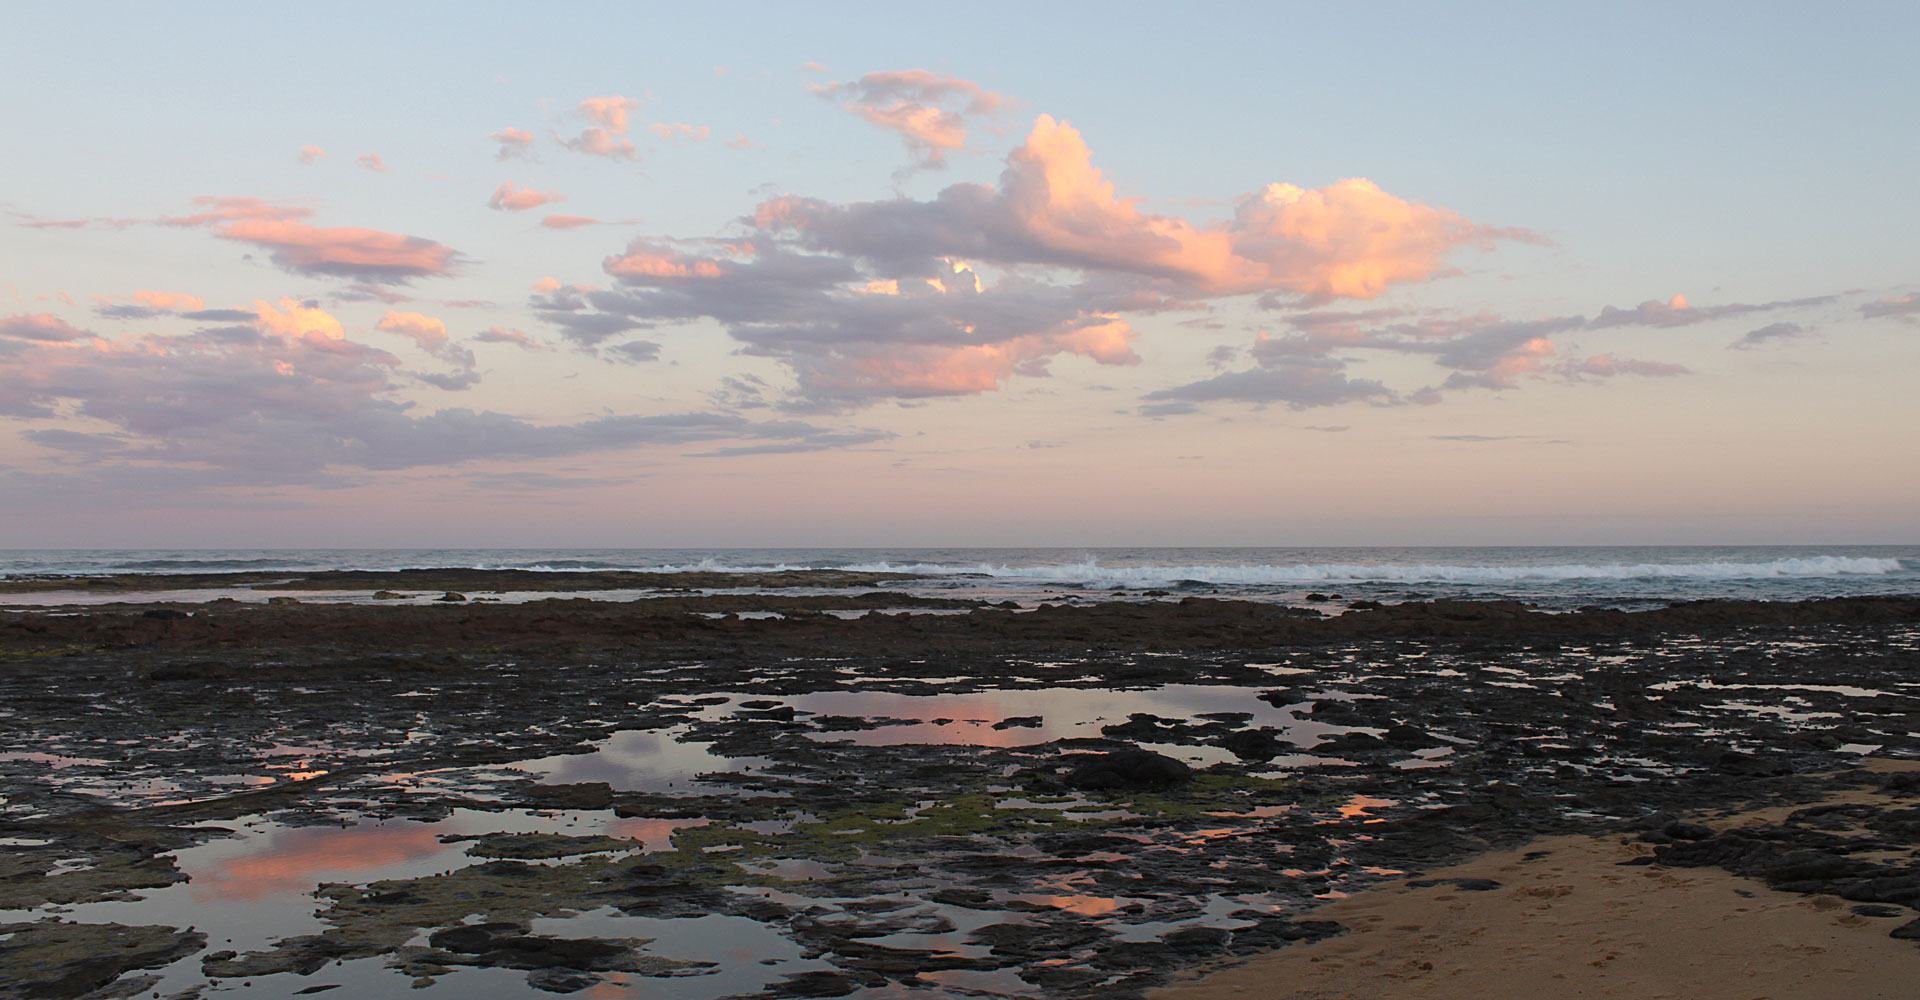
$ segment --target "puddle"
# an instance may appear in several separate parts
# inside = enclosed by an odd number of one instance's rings
[[[699,776],[758,770],[774,765],[772,760],[758,757],[727,757],[712,753],[710,743],[687,740],[691,728],[684,725],[653,731],[623,731],[595,744],[592,752],[545,757],[513,764],[513,768],[538,776],[543,783],[554,784],[605,782],[618,791],[695,793],[721,790],[718,783],[700,782]],[[747,790],[727,789],[731,794],[752,794]]]

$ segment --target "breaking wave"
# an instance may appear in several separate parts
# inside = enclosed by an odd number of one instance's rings
[[[1235,586],[1269,586],[1362,583],[1489,585],[1587,580],[1682,580],[1715,581],[1822,578],[1840,576],[1883,576],[1906,571],[1900,560],[1891,558],[1822,556],[1749,563],[1732,562],[1475,566],[1438,564],[1408,565],[1306,564],[1287,566],[1256,565],[1102,566],[1095,561],[1030,567],[871,563],[841,567],[854,572],[895,572],[929,576],[970,576],[1004,580],[1133,588],[1149,588],[1199,584]]]

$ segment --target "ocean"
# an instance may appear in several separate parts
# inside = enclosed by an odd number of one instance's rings
[[[582,549],[0,550],[0,578],[21,576],[363,570],[455,567],[534,570],[745,571],[829,569],[913,574],[887,588],[928,595],[1008,600],[1027,606],[1047,601],[1110,599],[1156,600],[1201,595],[1312,605],[1361,600],[1514,599],[1561,611],[1590,605],[1631,608],[1702,599],[1796,600],[1820,597],[1920,594],[1920,546],[1587,546],[1583,547],[1419,547]],[[3,603],[45,603],[45,596],[11,595]],[[189,599],[208,599],[222,592],[202,591]]]

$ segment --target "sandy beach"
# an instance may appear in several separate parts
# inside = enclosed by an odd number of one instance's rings
[[[1912,916],[1876,917],[1856,913],[1856,905],[1833,895],[1782,892],[1721,870],[1636,864],[1653,858],[1651,845],[1613,835],[1550,837],[1335,901],[1312,913],[1348,928],[1342,935],[1293,947],[1147,995],[1153,1000],[1368,1000],[1386,996],[1454,1000],[1500,997],[1611,998],[1713,1000],[1906,1000],[1920,994],[1920,941],[1889,937],[1889,930]],[[1708,820],[1704,825],[1723,830],[1780,822],[1793,810],[1768,809]],[[1920,762],[1875,760],[1869,768],[1884,773],[1920,771]],[[1866,803],[1876,796],[1850,789],[1822,804]]]

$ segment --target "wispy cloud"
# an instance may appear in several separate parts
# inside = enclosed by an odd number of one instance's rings
[[[948,154],[965,148],[969,117],[995,114],[1008,103],[1006,98],[965,79],[923,70],[868,73],[857,81],[814,85],[813,91],[823,98],[841,102],[842,107],[877,126],[900,135],[918,168],[944,168]]]

